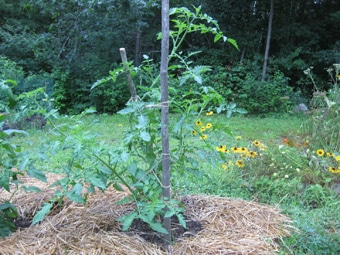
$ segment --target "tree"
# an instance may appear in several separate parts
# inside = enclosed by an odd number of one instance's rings
[[[264,59],[263,69],[262,76],[262,81],[264,81],[266,77],[267,66],[269,53],[270,43],[271,36],[272,30],[272,25],[274,9],[274,0],[271,0],[270,5],[270,12],[268,24],[267,39],[265,52]]]

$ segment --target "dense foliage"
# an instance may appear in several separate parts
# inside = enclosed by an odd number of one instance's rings
[[[0,53],[22,69],[14,78],[18,83],[16,90],[22,92],[44,87],[47,94],[54,99],[55,106],[63,113],[78,113],[91,106],[96,107],[99,112],[115,112],[124,106],[127,96],[124,92],[124,80],[90,91],[91,85],[117,66],[120,61],[118,48],[125,47],[134,66],[139,66],[145,54],[157,61],[160,57],[160,43],[155,36],[160,30],[160,2],[153,0],[106,0],[98,1],[94,0],[50,1],[43,0],[27,1],[0,0]],[[221,30],[237,40],[240,51],[235,51],[229,44],[213,43],[211,34],[190,34],[180,47],[183,52],[203,51],[201,55],[194,56],[195,65],[209,65],[220,71],[217,86],[223,88],[220,93],[228,95],[226,101],[233,99],[253,113],[287,110],[285,103],[281,106],[279,97],[289,96],[294,99],[290,104],[308,101],[314,89],[310,81],[300,74],[310,66],[314,66],[315,74],[322,89],[330,89],[329,78],[325,70],[333,64],[340,61],[339,48],[340,1],[328,0],[319,1],[305,0],[292,1],[280,0],[275,1],[273,27],[267,79],[265,83],[258,82],[261,70],[269,12],[269,1],[244,0],[240,1],[222,0],[217,6],[213,0],[201,1],[172,1],[172,6],[182,6],[201,5],[203,11],[218,21]],[[274,89],[269,95],[262,91],[272,85]],[[207,81],[215,80],[216,72],[211,72],[211,77]],[[179,75],[181,70],[174,70],[174,74]],[[28,80],[22,80],[29,76],[34,76]],[[299,92],[294,97],[292,92]]]

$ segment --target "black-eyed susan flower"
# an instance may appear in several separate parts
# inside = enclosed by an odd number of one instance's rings
[[[229,151],[226,147],[223,152],[225,153],[229,153]]]
[[[200,131],[203,132],[207,129],[203,126],[201,126]]]
[[[242,153],[247,153],[248,151],[248,149],[244,147],[240,147],[242,148],[239,148],[239,151]]]
[[[247,154],[248,156],[252,158],[256,158],[258,156],[257,152],[251,151],[250,150]]]
[[[242,138],[242,136],[236,136],[236,140],[241,140]]]
[[[216,150],[220,152],[224,152],[226,150],[226,146],[224,145],[219,145],[221,146],[216,146]]]
[[[123,127],[123,125],[122,124],[118,124],[118,127]]]
[[[203,124],[202,121],[199,120],[195,122],[196,126],[201,126]]]
[[[201,140],[205,140],[209,137],[206,135],[201,135],[200,138]]]
[[[232,147],[231,150],[235,153],[237,153],[239,150],[239,148],[237,147]]]
[[[332,173],[336,173],[337,169],[334,167],[329,167],[329,171]]]
[[[242,160],[238,160],[237,159],[236,164],[239,168],[241,168],[245,167],[244,161]]]
[[[328,157],[334,157],[334,154],[329,152],[326,153]]]
[[[321,157],[324,156],[325,152],[324,150],[320,149],[316,151],[317,155]]]
[[[260,147],[261,146],[261,142],[260,142],[256,140],[254,142],[253,140],[253,145],[257,147]]]
[[[336,161],[340,161],[340,156],[336,156],[335,159]]]
[[[228,167],[224,162],[221,166],[225,171]]]
[[[196,130],[192,130],[191,133],[191,134],[195,136],[196,134],[197,136],[197,131]]]
[[[206,129],[208,129],[212,128],[212,123],[207,123],[206,125]]]
[[[210,116],[213,115],[213,111],[210,111],[206,113],[206,116]]]

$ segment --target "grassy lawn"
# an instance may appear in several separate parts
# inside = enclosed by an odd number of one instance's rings
[[[315,153],[318,148],[303,133],[301,127],[305,121],[305,117],[299,116],[273,116],[264,118],[254,117],[234,116],[228,119],[220,114],[203,118],[203,122],[212,123],[213,127],[206,142],[199,139],[196,135],[189,138],[189,143],[204,147],[209,143],[208,151],[204,159],[197,155],[197,172],[184,171],[172,173],[172,189],[175,194],[208,194],[245,199],[273,205],[278,207],[292,218],[294,226],[299,230],[292,236],[281,240],[282,254],[340,254],[340,222],[339,218],[340,202],[339,174],[332,174],[326,171],[322,172],[319,167],[321,163]],[[129,124],[127,117],[117,115],[91,115],[81,118],[65,118],[58,120],[58,125],[66,124],[59,129],[68,134],[74,133],[91,135],[97,134],[87,141],[92,147],[100,147],[104,142],[113,147],[122,145],[124,133]],[[47,158],[37,165],[45,171],[58,173],[69,159],[68,148],[64,143],[58,143],[58,137],[53,126],[50,123],[44,131],[31,131],[28,137],[18,136],[14,138],[24,149],[35,155],[37,159]],[[258,157],[245,160],[245,167],[238,167],[233,165],[223,168],[222,163],[212,164],[205,158],[214,157],[215,147],[223,144],[229,148],[240,147],[255,149],[253,141],[258,141],[265,146],[264,150],[258,150]],[[237,159],[230,151],[226,158],[228,162]],[[232,136],[223,131],[222,126],[231,130]],[[177,120],[177,115],[172,115],[170,119],[172,124]],[[171,140],[171,148],[178,146],[175,140]],[[70,145],[73,141],[67,141]]]

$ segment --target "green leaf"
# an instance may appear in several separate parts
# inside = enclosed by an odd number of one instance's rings
[[[135,108],[133,107],[127,107],[117,112],[118,114],[127,115],[127,114],[135,112]]]
[[[33,186],[23,186],[23,188],[25,191],[26,192],[41,192],[41,189],[37,188],[39,187]]]
[[[226,40],[230,43],[238,50],[239,50],[239,48],[237,44],[236,40],[235,40],[231,38],[227,38]]]
[[[130,156],[128,152],[127,151],[123,151],[120,156],[123,161],[126,162],[127,162]]]
[[[15,225],[12,221],[13,220],[9,220],[2,218],[4,217],[0,217],[0,235],[1,237],[5,237],[11,234],[12,232],[16,230],[16,226]]]
[[[143,129],[147,127],[148,123],[148,118],[145,116],[144,115],[140,115],[139,117],[138,115],[138,123],[135,127],[138,129]]]
[[[196,82],[201,85],[202,83],[202,76],[198,75],[194,75],[193,77]]]
[[[91,176],[90,175],[89,180],[94,186],[98,187],[103,190],[107,189],[106,188],[106,183],[101,180],[101,179],[95,176]]]
[[[160,233],[164,234],[168,234],[168,231],[164,228],[162,224],[157,222],[152,222],[148,224],[150,225],[149,226],[154,230]]]
[[[81,195],[82,189],[83,188],[82,184],[78,183],[76,183],[73,187],[72,191],[76,194],[79,195]]]
[[[27,172],[27,173],[30,177],[35,178],[42,181],[47,183],[47,179],[44,173],[41,171],[33,167],[29,167],[26,172]]]
[[[124,190],[120,184],[116,182],[113,184],[113,187],[118,191],[122,191],[120,192],[124,191]]]
[[[17,209],[12,203],[6,202],[7,203],[0,204],[0,211],[2,211],[6,217],[15,218],[19,216]]]
[[[85,200],[81,195],[76,194],[72,192],[65,192],[65,195],[72,201],[78,203],[85,204],[86,201]]]
[[[116,220],[123,223],[122,230],[124,231],[128,230],[132,223],[134,219],[139,218],[136,216],[138,216],[137,212],[133,212],[133,213],[123,216]]]
[[[151,137],[149,133],[145,131],[142,131],[140,135],[140,138],[144,141],[149,142],[151,139]]]
[[[176,214],[177,217],[180,224],[185,228],[186,228],[186,222],[184,216],[181,214]]]
[[[51,203],[44,203],[43,207],[37,212],[33,218],[32,225],[36,225],[34,224],[41,222],[45,217],[51,210],[51,209],[53,206],[53,204]]]
[[[2,186],[6,191],[10,192],[10,172],[9,170],[5,170],[0,176],[0,186]]]

